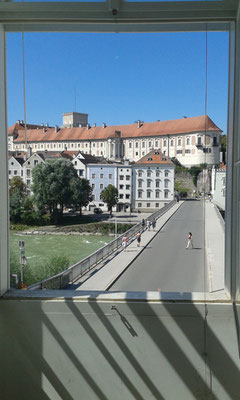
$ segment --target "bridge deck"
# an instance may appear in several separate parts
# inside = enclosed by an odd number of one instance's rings
[[[155,232],[151,231],[144,232],[142,236],[141,249],[137,247],[135,240],[128,246],[125,252],[119,251],[87,277],[82,281],[72,286],[78,290],[107,290],[119,275],[121,277],[110,287],[110,291],[154,291],[158,290],[166,292],[205,292],[223,289],[224,285],[223,279],[224,273],[224,231],[215,209],[212,204],[201,201],[187,201],[178,203],[162,217],[157,222],[157,228]],[[193,237],[195,249],[186,251],[186,238],[189,231],[193,232]]]

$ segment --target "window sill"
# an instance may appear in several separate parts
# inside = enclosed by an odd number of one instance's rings
[[[98,291],[55,290],[17,290],[13,289],[4,294],[2,299],[17,300],[58,300],[62,301],[71,299],[71,300],[87,302],[85,301],[114,302],[127,302],[131,301],[136,302],[174,302],[178,303],[182,302],[211,303],[231,303],[231,300],[225,290],[221,290],[212,293],[192,292],[156,292],[152,291],[144,292],[120,292]]]

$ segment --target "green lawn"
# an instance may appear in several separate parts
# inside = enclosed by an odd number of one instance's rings
[[[113,240],[113,237],[90,235],[77,236],[73,235],[25,235],[10,233],[10,243],[11,253],[18,255],[18,244],[19,240],[25,240],[25,254],[31,265],[44,263],[54,256],[65,255],[69,260],[71,265],[82,259],[104,245]]]

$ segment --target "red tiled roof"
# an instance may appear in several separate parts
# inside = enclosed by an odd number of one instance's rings
[[[142,123],[139,129],[137,123],[133,124],[101,127],[92,127],[88,130],[86,127],[66,128],[61,129],[56,133],[54,128],[49,128],[45,127],[45,133],[42,128],[36,129],[27,129],[27,141],[30,142],[57,141],[92,140],[101,140],[113,137],[119,135],[115,132],[120,130],[122,138],[150,137],[154,136],[173,135],[195,132],[205,132],[215,131],[222,132],[208,116],[203,115],[203,116],[164,121],[160,121],[149,123]],[[18,136],[13,142],[24,142],[24,128],[22,127],[18,132]]]
[[[174,165],[170,159],[170,158],[163,154],[162,154],[160,150],[153,150],[136,162],[136,164],[162,164],[166,165],[166,164],[170,165]]]
[[[10,135],[17,134],[19,130],[24,130],[24,127],[20,125],[17,123],[14,124],[9,127],[8,128],[8,135]]]

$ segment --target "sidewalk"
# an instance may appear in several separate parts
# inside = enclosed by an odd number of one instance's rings
[[[142,233],[141,238],[141,246],[137,248],[137,243],[135,239],[128,245],[126,251],[119,249],[115,254],[110,256],[110,261],[109,259],[104,261],[93,270],[91,270],[88,276],[83,276],[79,281],[75,282],[72,286],[76,286],[75,289],[78,290],[93,290],[100,291],[107,290],[113,283],[135,259],[139,255],[158,232],[165,224],[177,210],[183,202],[176,203],[176,204],[162,216],[158,219],[154,232],[151,227],[151,231],[146,230]]]
[[[213,292],[225,289],[224,288],[224,271],[225,249],[225,236],[224,227],[221,222],[220,217],[217,211],[215,206],[210,202],[205,202],[205,241],[207,264],[208,268],[209,280],[209,291]]]

